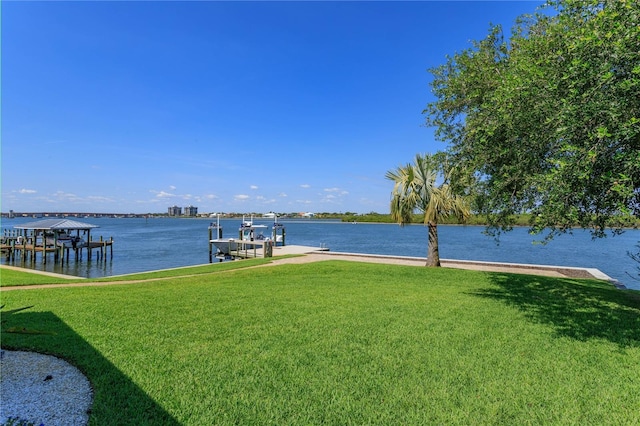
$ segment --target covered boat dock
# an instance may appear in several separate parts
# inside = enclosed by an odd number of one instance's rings
[[[29,255],[32,261],[36,261],[36,254],[41,252],[43,264],[47,262],[47,254],[53,253],[54,262],[64,262],[70,260],[70,252],[73,251],[76,260],[82,259],[82,251],[86,249],[88,261],[92,259],[93,249],[97,250],[97,258],[106,260],[107,249],[110,249],[110,257],[113,258],[113,239],[105,240],[101,237],[99,241],[92,241],[91,230],[100,226],[67,219],[56,218],[37,221],[14,226],[14,231],[3,230],[1,251],[6,254],[8,260],[14,260],[18,257],[25,261]]]

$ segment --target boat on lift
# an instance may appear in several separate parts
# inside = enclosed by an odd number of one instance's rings
[[[213,234],[218,238],[212,238],[209,242],[217,248],[217,256],[230,256],[232,252],[236,252],[240,249],[253,249],[253,245],[249,244],[252,241],[266,242],[274,240],[269,233],[269,226],[264,224],[257,224],[253,222],[253,217],[247,222],[244,217],[239,228],[238,238],[222,238],[222,234],[220,230],[219,216],[215,225],[211,224],[210,229],[217,231]],[[282,236],[277,234],[275,242],[282,241]],[[283,226],[276,222],[273,227]]]
[[[259,240],[267,240],[271,238],[264,233],[269,229],[268,225],[260,224],[255,224],[252,217],[250,221],[245,221],[243,216],[243,221],[240,227],[239,231],[240,231],[239,235],[241,240],[246,240],[250,241]]]

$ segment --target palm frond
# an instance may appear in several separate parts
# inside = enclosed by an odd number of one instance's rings
[[[451,176],[451,168],[445,157],[441,155],[417,154],[413,163],[398,167],[386,173],[386,178],[394,182],[391,205],[391,211],[393,220],[401,224],[408,223],[414,211],[418,210],[424,214],[424,224],[430,223],[437,224],[442,217],[455,216],[462,220],[466,219],[469,215],[469,208],[465,199],[453,194],[449,180]],[[445,180],[440,185],[436,184],[440,175]]]

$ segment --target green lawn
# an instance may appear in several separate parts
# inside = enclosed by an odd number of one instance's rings
[[[0,287],[11,286],[32,285],[45,284],[66,283],[83,282],[86,280],[80,279],[76,280],[56,277],[49,276],[44,274],[30,273],[18,270],[0,268]]]
[[[272,259],[266,258],[258,258],[232,262],[222,262],[156,271],[122,275],[106,278],[100,278],[88,279],[80,278],[76,280],[35,273],[29,273],[27,269],[21,270],[0,268],[0,287],[15,286],[25,286],[43,284],[59,284],[101,282],[144,280],[201,274],[208,274],[223,271],[270,263]],[[280,256],[283,258],[289,256]]]
[[[148,424],[336,424],[563,424],[639,424],[640,416],[640,292],[620,291],[603,282],[480,272],[333,261],[205,273],[188,277],[115,286],[20,290],[1,293],[5,310],[33,304],[31,309],[3,316],[3,330],[16,326],[57,333],[37,335],[2,333],[2,347],[29,349],[60,355],[80,368],[89,377],[96,394],[90,423],[97,425]]]

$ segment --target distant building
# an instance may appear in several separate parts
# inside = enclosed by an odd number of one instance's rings
[[[168,215],[171,216],[181,216],[182,214],[182,208],[177,206],[173,206],[168,208]]]
[[[184,208],[184,215],[186,216],[193,217],[197,216],[198,212],[197,213],[198,208],[190,205]]]

